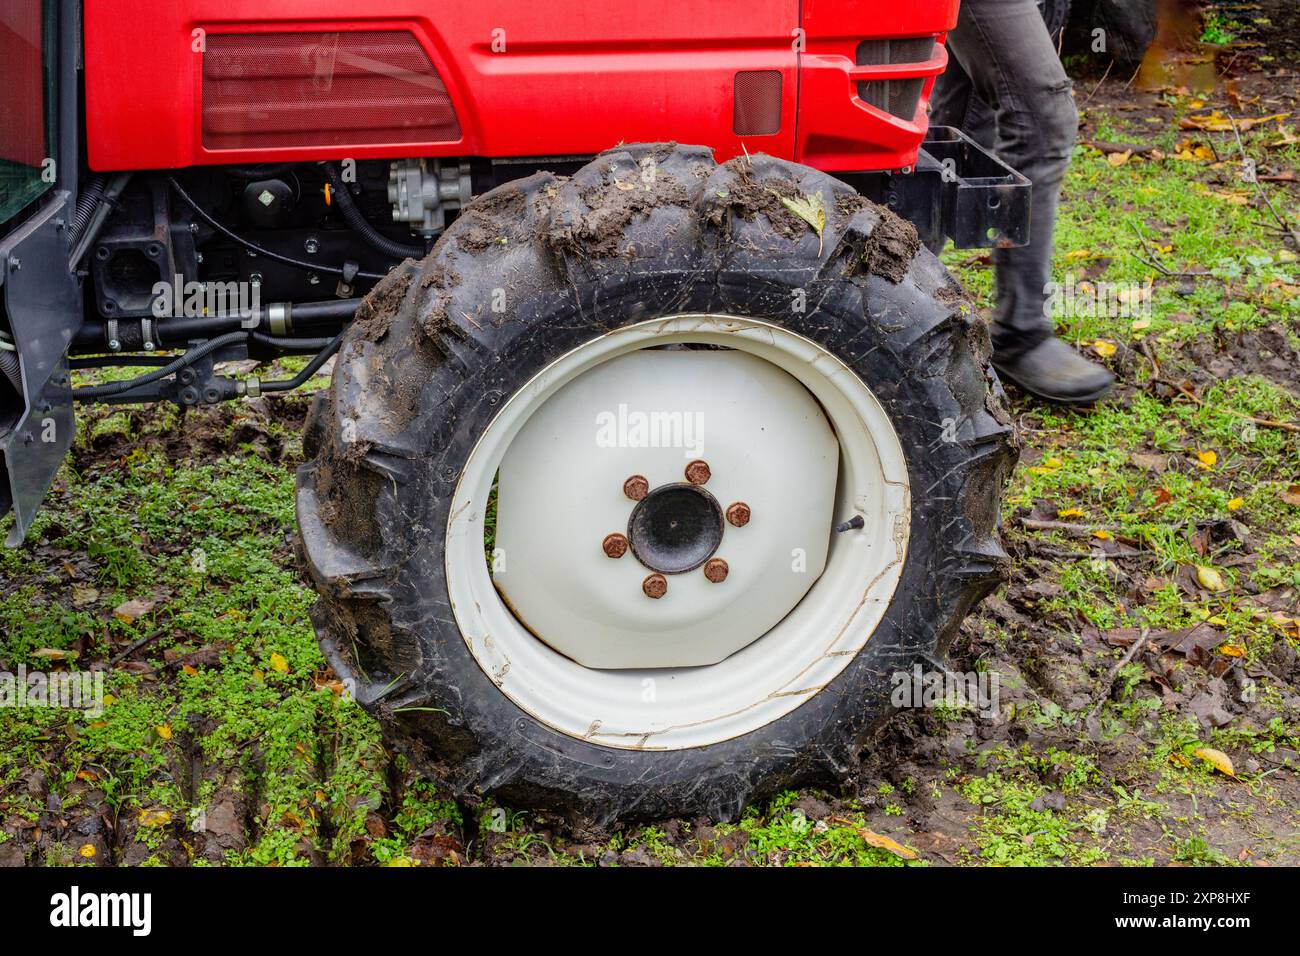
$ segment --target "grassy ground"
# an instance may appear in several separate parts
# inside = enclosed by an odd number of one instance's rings
[[[998,673],[1002,708],[991,718],[953,707],[901,714],[874,748],[856,785],[842,793],[787,793],[730,824],[685,819],[600,833],[527,811],[457,804],[384,751],[376,725],[348,700],[318,653],[307,614],[312,599],[293,558],[292,474],[307,397],[267,399],[183,415],[172,409],[85,409],[77,444],[24,548],[0,554],[0,670],[105,667],[110,701],[95,717],[32,708],[0,712],[0,864],[162,865],[443,864],[1119,864],[1300,862],[1300,600],[1300,265],[1254,186],[1242,180],[1239,146],[1214,113],[1273,118],[1243,132],[1242,147],[1267,177],[1300,169],[1297,81],[1256,58],[1230,88],[1137,92],[1116,81],[1078,83],[1085,141],[1068,180],[1056,264],[1059,280],[1122,293],[1119,310],[1061,309],[1060,331],[1120,374],[1118,393],[1093,412],[1057,412],[1012,396],[1026,449],[1006,502],[1007,545],[1017,560],[1014,580],[962,629],[953,668]],[[986,304],[992,274],[986,257],[949,251],[948,263]],[[1274,207],[1296,228],[1295,181],[1262,184]],[[1115,670],[1137,639],[1143,647]]]

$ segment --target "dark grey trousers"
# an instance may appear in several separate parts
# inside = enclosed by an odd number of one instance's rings
[[[949,67],[936,83],[931,116],[933,124],[958,127],[1032,181],[1031,241],[1025,248],[995,250],[997,304],[994,315],[993,341],[1000,358],[1011,359],[1052,335],[1054,328],[1046,313],[1055,224],[1061,187],[1077,137],[1078,117],[1070,82],[1034,0],[962,0],[957,27],[948,36]]]

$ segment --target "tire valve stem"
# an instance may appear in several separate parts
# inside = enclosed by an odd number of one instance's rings
[[[862,529],[865,525],[865,521],[862,515],[857,515],[852,518],[837,525],[834,529],[835,533],[842,533],[851,530]]]

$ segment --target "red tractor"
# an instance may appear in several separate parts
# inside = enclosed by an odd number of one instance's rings
[[[208,404],[296,389],[333,358],[332,385],[314,399],[296,497],[304,562],[321,596],[314,617],[324,656],[394,741],[462,794],[578,809],[597,816],[732,815],[757,792],[846,776],[905,681],[938,668],[961,619],[1000,577],[999,501],[1015,451],[983,324],[927,244],[985,247],[1025,241],[1028,182],[954,130],[928,127],[926,106],[958,0],[753,0],[689,4],[388,0],[5,0],[0,28],[0,512],[15,511],[9,543],[19,543],[73,438],[75,402]],[[232,377],[224,362],[313,355],[294,378]],[[74,369],[137,368],[128,379],[73,385]]]

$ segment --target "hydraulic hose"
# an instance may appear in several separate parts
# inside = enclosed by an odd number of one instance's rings
[[[98,206],[107,184],[107,178],[101,175],[97,175],[91,179],[86,189],[78,199],[71,220],[69,235],[69,246],[74,247],[78,244]]]
[[[153,371],[129,380],[73,389],[73,399],[80,401],[91,400],[115,396],[159,380],[182,370],[222,347],[247,340],[248,333],[242,330],[224,334],[208,341],[188,351],[169,364]]]
[[[332,356],[338,351],[346,331],[345,330],[334,337],[296,376],[288,380],[277,380],[260,383],[260,389],[262,393],[291,391],[306,383],[325,363]]]
[[[127,172],[115,175],[100,194],[94,205],[89,219],[80,235],[74,236],[70,258],[70,267],[75,270],[85,255],[90,245],[98,235],[114,204],[127,185],[131,177],[131,173]]]
[[[362,214],[342,179],[340,172],[333,163],[323,163],[327,177],[344,220],[363,240],[375,250],[398,260],[409,258],[421,259],[427,254],[424,246],[406,245],[391,239],[378,232]]]

